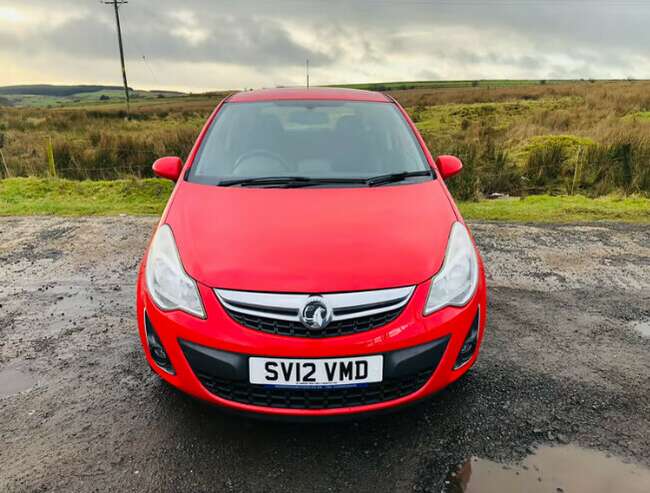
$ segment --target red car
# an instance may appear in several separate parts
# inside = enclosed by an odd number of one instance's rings
[[[224,100],[208,120],[185,164],[177,157],[162,158],[153,165],[155,174],[177,182],[143,262],[137,284],[137,316],[144,352],[152,369],[170,384],[195,397],[234,410],[271,415],[318,417],[381,411],[411,403],[440,390],[466,373],[476,360],[486,321],[486,287],[482,262],[472,238],[444,182],[463,168],[457,157],[443,156],[433,159],[413,123],[395,100],[383,94],[354,89],[270,89],[236,94]]]

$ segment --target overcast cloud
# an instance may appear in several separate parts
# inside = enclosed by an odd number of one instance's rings
[[[310,58],[313,82],[321,84],[429,79],[540,78],[650,78],[650,3],[640,0],[326,0],[248,0],[230,1],[208,0],[131,0],[121,8],[129,80],[131,87],[180,89],[190,91],[303,84],[305,59]],[[0,85],[31,83],[121,83],[113,9],[95,0],[0,0]]]

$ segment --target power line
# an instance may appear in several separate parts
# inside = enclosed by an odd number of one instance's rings
[[[129,36],[129,33],[134,34],[130,37],[130,41],[135,45],[137,54],[151,75],[152,79],[156,86],[157,89],[160,85],[158,78],[155,73],[151,65],[151,58],[143,48],[141,44],[137,41],[138,36],[131,31],[128,24],[122,19],[122,29],[127,36]],[[140,9],[146,11],[148,9]],[[147,12],[151,14],[151,10]],[[127,55],[128,57],[128,50]]]
[[[117,31],[120,57],[123,81],[126,100],[127,112],[127,118],[130,113],[130,98],[125,65],[123,45],[122,36],[119,13],[119,7],[124,4],[128,4],[128,0],[112,0],[110,1],[103,1],[101,2],[107,5],[113,5],[115,13]]]
[[[147,61],[146,57],[143,53],[141,57],[143,61],[143,62],[148,69],[154,81],[157,86],[160,86],[160,84],[153,70],[150,65]]]

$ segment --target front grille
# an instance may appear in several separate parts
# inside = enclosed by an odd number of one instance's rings
[[[433,367],[411,375],[385,380],[379,383],[371,383],[361,387],[299,388],[277,388],[247,383],[246,381],[237,381],[221,379],[204,373],[196,372],[197,376],[203,385],[212,393],[224,399],[240,403],[266,407],[292,409],[330,409],[374,404],[389,401],[412,394],[424,386],[433,373]]]
[[[255,330],[278,335],[317,338],[331,337],[355,334],[383,326],[395,320],[403,312],[403,307],[391,311],[354,319],[335,321],[322,329],[307,328],[299,322],[274,319],[241,313],[236,312],[226,309],[226,311],[235,321],[244,326]]]
[[[277,335],[311,338],[320,338],[350,335],[381,327],[397,319],[406,307],[415,289],[413,286],[361,292],[333,293],[319,295],[236,291],[219,289],[214,291],[227,314],[242,326],[259,331]],[[303,317],[307,306],[317,300],[327,314],[327,322],[320,327],[306,323]]]

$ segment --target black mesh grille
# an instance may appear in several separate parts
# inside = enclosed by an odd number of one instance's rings
[[[391,379],[378,383],[372,383],[362,387],[339,388],[335,387],[314,389],[306,388],[275,388],[262,385],[251,384],[245,381],[236,381],[220,379],[203,373],[197,373],[199,380],[211,393],[228,400],[246,404],[276,408],[301,409],[329,409],[374,404],[392,400],[412,394],[424,386],[433,373],[433,367],[412,375]]]
[[[226,309],[226,311],[235,321],[244,326],[255,330],[278,335],[313,338],[323,338],[355,334],[383,326],[395,320],[403,312],[404,306],[394,310],[374,315],[347,320],[335,321],[323,329],[308,329],[299,322],[286,321],[245,314]]]

